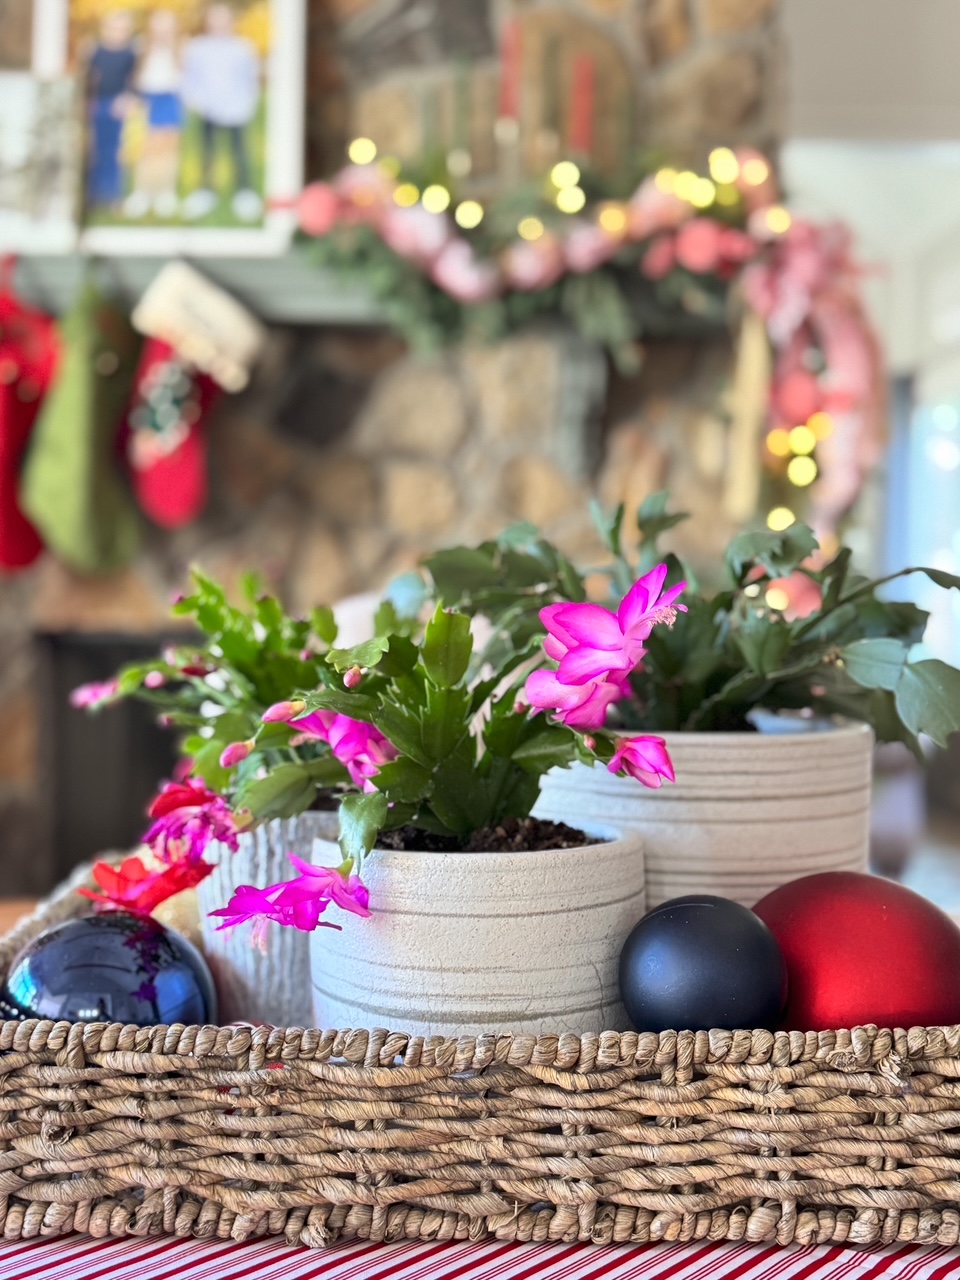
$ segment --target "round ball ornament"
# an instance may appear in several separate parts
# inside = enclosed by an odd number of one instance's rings
[[[118,911],[106,911],[69,920],[48,930],[27,944],[14,959],[0,993],[0,1016],[11,1018],[36,1018],[73,1021],[118,1022],[138,1025],[207,1023],[216,1021],[217,1005],[214,984],[204,958],[190,942],[149,917]]]
[[[768,894],[753,910],[769,927],[782,948],[790,976],[789,997],[782,1025],[787,1029],[808,1030],[842,1029],[871,1023],[887,1028],[954,1024],[960,1022],[960,929],[941,911],[918,893],[879,877],[853,872],[826,872],[795,880]]]
[[[688,895],[665,902],[642,918],[629,935],[621,953],[619,972],[621,998],[634,1029],[641,1031],[771,1028],[779,1021],[787,994],[787,972],[781,952],[771,932],[750,910],[735,902],[712,895]]]

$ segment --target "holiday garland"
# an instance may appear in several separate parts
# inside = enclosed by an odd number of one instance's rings
[[[783,204],[772,165],[752,148],[716,148],[709,157],[709,175],[663,167],[643,177],[630,196],[618,199],[570,160],[559,161],[541,183],[516,186],[486,203],[458,196],[452,175],[409,175],[393,159],[379,159],[369,139],[355,139],[349,150],[352,162],[329,182],[314,182],[302,192],[298,217],[318,263],[360,278],[379,300],[389,321],[417,350],[506,335],[541,315],[566,317],[587,339],[605,346],[624,371],[639,366],[638,340],[669,316],[672,329],[723,324],[733,303],[762,317],[774,358],[764,455],[775,499],[767,519],[774,530],[788,527],[796,518],[787,495],[814,483],[809,520],[828,543],[879,455],[883,440],[882,370],[877,345],[864,311],[848,231],[841,223],[819,224],[790,213]]]

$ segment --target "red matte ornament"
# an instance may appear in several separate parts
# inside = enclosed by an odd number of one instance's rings
[[[946,914],[914,891],[875,876],[850,872],[828,872],[805,877],[782,886],[757,903],[753,911],[767,924],[783,951],[789,977],[789,995],[781,1027],[791,1030],[828,1030],[874,1024],[885,1028],[960,1024],[960,930]]]

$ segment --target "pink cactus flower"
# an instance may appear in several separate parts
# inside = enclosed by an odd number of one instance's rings
[[[228,905],[210,914],[224,919],[220,929],[251,921],[255,924],[255,940],[261,941],[267,924],[273,922],[309,933],[319,927],[342,927],[319,918],[331,904],[358,916],[369,917],[369,892],[358,876],[344,873],[341,869],[311,865],[291,853],[287,855],[300,874],[293,879],[260,889],[250,886],[239,886]]]
[[[333,755],[344,765],[353,783],[368,793],[376,789],[372,781],[382,766],[396,759],[398,752],[379,730],[370,725],[345,715],[323,710],[319,710],[304,714],[305,703],[301,702],[276,703],[261,718],[266,722],[285,722],[298,731],[290,745],[321,741],[329,744]]]
[[[525,685],[525,693],[532,706],[540,710],[553,711],[560,722],[573,729],[581,730],[603,728],[609,706],[629,696],[630,686],[626,677],[591,680],[573,685],[560,683],[554,671],[540,670],[530,674]]]
[[[199,779],[190,779],[183,783],[167,783],[149,808],[149,816],[155,820],[142,840],[161,861],[169,864],[183,860],[194,862],[202,859],[210,843],[218,840],[236,853],[238,847],[237,828],[234,816],[223,798],[207,788]]]
[[[249,757],[255,746],[255,742],[250,738],[249,740],[230,743],[222,752],[219,758],[220,766],[225,769],[231,769]]]
[[[107,681],[90,683],[80,686],[73,690],[70,696],[70,703],[74,708],[92,709],[97,708],[110,702],[118,696],[120,686],[115,678]]]
[[[624,597],[616,613],[599,605],[587,603],[562,603],[548,606],[540,612],[540,618],[549,633],[544,643],[545,654],[559,663],[557,678],[562,684],[573,685],[593,680],[625,676],[639,664],[645,652],[644,643],[657,623],[673,624],[678,610],[686,607],[673,604],[687,584],[680,583],[664,592],[663,587],[667,572],[667,564],[661,564],[639,579]]]
[[[609,772],[616,774],[624,774],[634,778],[649,788],[659,788],[664,780],[675,782],[675,772],[664,740],[660,737],[643,735],[619,740],[613,757],[607,766]]]

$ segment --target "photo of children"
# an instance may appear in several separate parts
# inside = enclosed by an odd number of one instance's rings
[[[300,158],[273,154],[285,148],[267,144],[273,116],[273,140],[279,119],[302,110],[301,70],[296,64],[278,85],[275,37],[285,35],[287,48],[297,43],[279,28],[286,17],[296,32],[301,0],[75,0],[70,0],[70,57],[85,92],[85,228],[97,234],[109,228],[257,229],[270,220],[271,167],[292,175]]]

